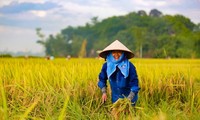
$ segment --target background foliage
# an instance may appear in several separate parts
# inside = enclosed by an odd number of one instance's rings
[[[86,49],[85,57],[97,57],[96,51],[101,50],[116,39],[120,40],[124,44],[131,50],[136,54],[136,57],[143,57],[164,58],[168,57],[177,58],[200,58],[200,23],[198,24],[193,23],[190,19],[184,16],[180,15],[164,15],[159,10],[154,9],[148,14],[143,10],[136,12],[132,12],[126,15],[122,16],[115,16],[99,21],[97,17],[93,17],[90,22],[83,26],[79,26],[75,27],[69,26],[62,30],[56,35],[49,35],[46,39],[42,33],[40,28],[37,29],[37,34],[39,38],[38,42],[45,47],[45,51],[47,55],[61,56],[65,56],[70,55],[74,57],[78,57],[83,49]],[[83,40],[87,40],[86,42]],[[85,46],[85,48],[81,47]]]

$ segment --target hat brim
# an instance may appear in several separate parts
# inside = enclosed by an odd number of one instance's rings
[[[106,58],[107,54],[111,51],[117,50],[124,51],[127,58],[128,59],[135,57],[134,56],[133,52],[130,50],[124,45],[120,42],[120,41],[116,40],[114,42],[107,46],[104,50],[99,53],[99,56],[103,58]]]
[[[129,59],[130,59],[134,57],[134,53],[132,53],[132,52],[119,49],[114,49],[112,50],[106,50],[99,53],[99,56],[106,59],[106,55],[107,56],[109,52],[116,50],[123,51],[125,54],[128,60]]]

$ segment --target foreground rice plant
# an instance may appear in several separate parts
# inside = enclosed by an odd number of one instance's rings
[[[115,119],[119,112],[121,116],[116,118],[123,119],[175,119],[200,119],[200,73],[199,75],[200,67],[200,60],[184,59],[173,59],[169,60],[161,59],[133,59],[131,60],[135,65],[137,69],[141,89],[139,93],[139,100],[134,108],[130,107],[128,101],[120,102],[112,105],[110,99],[104,104],[101,103],[101,92],[97,86],[98,75],[104,61],[96,59],[73,59],[69,60],[61,59],[56,59],[52,61],[48,61],[44,59],[8,59],[0,58],[0,115],[3,120],[18,119],[70,119],[74,120],[81,119]],[[117,108],[114,113],[112,108]]]
[[[111,110],[111,114],[116,120],[125,118],[129,119],[127,118],[134,118],[134,117],[132,113],[134,113],[131,111],[134,111],[134,106],[133,108],[132,104],[129,99],[125,98],[123,99],[118,99],[113,105],[112,103]]]

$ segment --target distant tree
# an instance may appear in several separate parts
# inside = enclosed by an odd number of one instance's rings
[[[58,35],[54,36],[50,34],[48,38],[45,39],[44,36],[45,38],[44,34],[41,33],[41,28],[37,28],[36,31],[37,35],[41,39],[36,42],[38,43],[45,47],[45,51],[46,55],[50,55],[62,57],[66,56],[71,53],[68,52],[72,50],[71,49],[70,46],[68,42],[69,42],[68,37],[61,34],[56,34]]]
[[[140,55],[140,58],[144,57],[143,56],[143,46],[145,41],[146,33],[147,32],[145,28],[137,27],[136,27],[132,30],[134,30],[134,35],[136,43],[136,45],[137,45],[140,52],[139,51]]]
[[[195,32],[195,35],[193,36],[194,38],[193,37],[194,41],[194,48],[193,48],[195,52],[195,57],[196,57],[200,58],[200,31]]]
[[[83,40],[83,38],[81,36],[77,35],[75,36],[73,36],[72,40],[73,42],[71,44],[71,48],[70,55],[76,57],[80,56],[79,55],[79,54]]]
[[[10,54],[0,54],[0,58],[11,58],[13,56]]]
[[[143,10],[139,10],[138,13],[138,15],[143,16],[147,16],[146,12]]]
[[[161,12],[156,9],[152,9],[149,14],[149,16],[154,17],[161,17],[162,16],[162,12]]]
[[[193,32],[200,32],[200,23],[198,23],[195,27],[194,25]]]
[[[42,29],[40,28],[36,28],[36,33],[40,39],[36,41],[38,42],[36,43],[38,43],[44,46],[45,44],[45,35],[42,33],[41,32]]]
[[[91,19],[92,25],[96,25],[99,21],[98,22],[98,17],[94,17],[92,18]]]

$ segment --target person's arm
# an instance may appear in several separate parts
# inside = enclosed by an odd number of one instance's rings
[[[140,89],[138,83],[138,77],[137,72],[135,67],[131,62],[130,65],[130,72],[129,70],[130,77],[129,86],[131,87],[131,91],[128,96],[129,99],[132,100],[138,92]]]
[[[99,75],[98,87],[102,90],[104,90],[101,92],[105,92],[104,89],[105,91],[104,86],[106,89],[107,85],[107,78],[108,80],[106,71],[107,67],[107,65],[105,62],[102,67],[101,71]]]
[[[101,89],[102,93],[102,102],[105,102],[107,98],[107,93],[106,95],[107,89],[107,78],[108,80],[106,71],[107,67],[107,65],[108,64],[104,63],[100,73],[99,76],[98,87]]]

